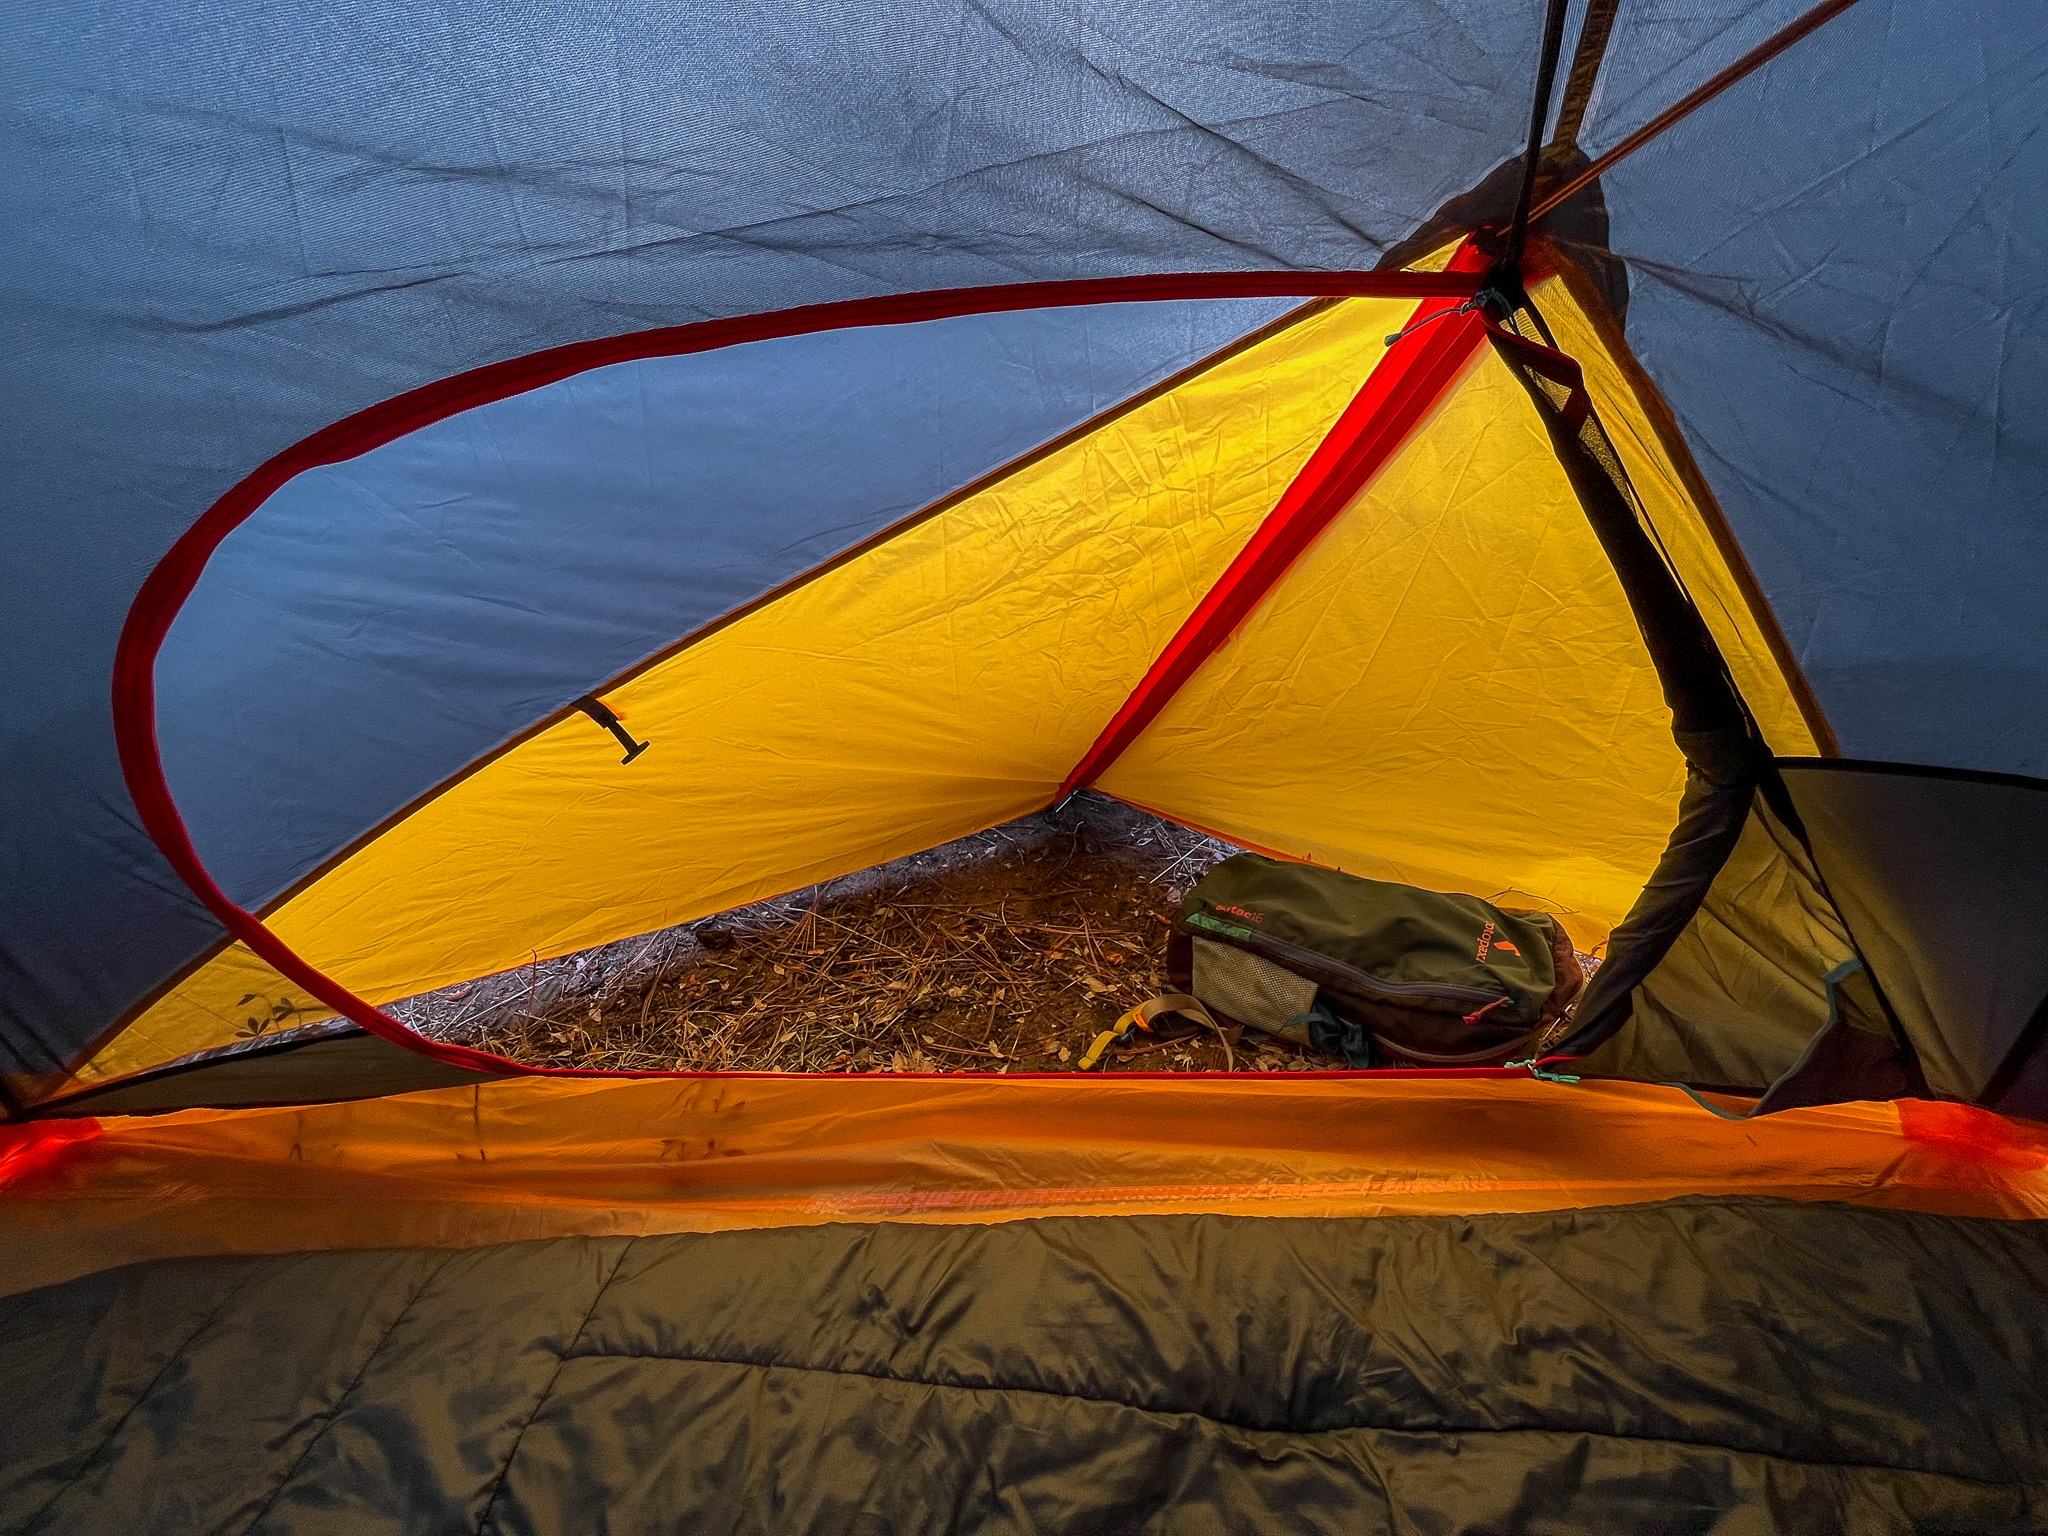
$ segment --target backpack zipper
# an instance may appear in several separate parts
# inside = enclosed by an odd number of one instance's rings
[[[1365,991],[1393,999],[1426,997],[1463,1004],[1480,1005],[1482,1011],[1513,1002],[1512,995],[1472,988],[1415,983],[1397,983],[1385,981],[1331,958],[1255,932],[1243,945],[1254,952],[1265,949],[1277,957],[1292,959],[1297,964],[1323,970]]]

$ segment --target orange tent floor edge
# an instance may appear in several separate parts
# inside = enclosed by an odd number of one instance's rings
[[[1688,1197],[1771,1196],[2005,1219],[2048,1218],[2048,1130],[1953,1104],[1863,1104],[1796,1110],[1745,1123],[1717,1120],[1674,1089],[1618,1082],[1262,1080],[844,1080],[792,1078],[572,1082],[520,1079],[352,1103],[65,1122],[0,1132],[0,1295],[150,1258],[400,1246],[466,1247],[556,1236],[682,1232],[846,1221],[991,1222],[1047,1215],[1209,1213],[1274,1216],[1455,1215],[1613,1206]]]

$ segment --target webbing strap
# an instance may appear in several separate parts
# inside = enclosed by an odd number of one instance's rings
[[[1131,1009],[1119,1019],[1116,1027],[1098,1034],[1077,1065],[1077,1071],[1092,1070],[1112,1045],[1126,1043],[1137,1030],[1149,1030],[1156,1019],[1169,1014],[1179,1014],[1190,1018],[1214,1031],[1225,1052],[1227,1070],[1235,1070],[1234,1054],[1228,1032],[1201,1001],[1189,994],[1171,993],[1157,996]]]
[[[1430,299],[1420,304],[1403,331],[1254,535],[1155,660],[1148,672],[1059,788],[1055,802],[1096,781],[1115,762],[1402,445],[1452,385],[1487,337],[1484,318],[1451,299]],[[1489,261],[1469,239],[1454,256],[1447,270],[1464,273],[1485,270]]]
[[[1158,1018],[1164,1015],[1178,1013],[1192,1018],[1208,1027],[1221,1031],[1221,1026],[1201,1001],[1190,994],[1171,993],[1156,996],[1130,1010],[1121,1022],[1127,1025],[1134,1023],[1147,1028]]]
[[[1725,1120],[1740,1121],[1752,1118],[1754,1110],[1738,1113],[1725,1110],[1712,1103],[1699,1092],[1685,1083],[1674,1082],[1660,1082],[1656,1086],[1674,1088],[1684,1093],[1698,1105],[1717,1117]]]

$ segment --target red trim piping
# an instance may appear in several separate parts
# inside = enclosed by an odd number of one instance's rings
[[[1152,722],[1180,690],[1265,599],[1277,583],[1410,437],[1475,355],[1488,334],[1484,318],[1443,298],[1421,302],[1398,340],[1389,341],[1391,356],[1374,368],[1359,391],[1249,541],[1179,629],[1055,795],[1055,802],[1095,782]],[[1448,270],[1482,274],[1491,262],[1469,239],[1455,252]]]
[[[24,1183],[66,1159],[80,1145],[97,1139],[103,1134],[98,1118],[81,1118],[51,1121],[30,1121],[0,1126],[0,1190],[17,1183]]]
[[[219,544],[291,478],[309,469],[349,460],[402,436],[477,406],[529,392],[586,371],[627,361],[704,352],[750,342],[853,328],[1055,307],[1134,302],[1267,297],[1409,297],[1462,300],[1477,291],[1478,279],[1469,272],[1192,273],[991,286],[853,300],[595,339],[492,364],[421,387],[344,418],[277,454],[229,490],[181,536],[144,581],[129,611],[115,653],[112,682],[113,723],[123,774],[143,827],[174,870],[235,939],[323,1004],[377,1036],[445,1063],[488,1074],[611,1077],[726,1075],[541,1067],[418,1035],[306,961],[222,891],[200,859],[168,787],[157,742],[154,667],[167,632]]]

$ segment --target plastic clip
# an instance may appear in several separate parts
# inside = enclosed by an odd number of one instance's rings
[[[1077,1063],[1077,1070],[1085,1072],[1093,1069],[1112,1045],[1127,1044],[1137,1030],[1149,1030],[1150,1026],[1140,1015],[1141,1009],[1133,1009],[1118,1020],[1116,1027],[1100,1032]]]
[[[587,695],[575,702],[574,706],[611,734],[626,751],[620,762],[629,765],[652,744],[648,741],[636,741],[615,712],[593,695]]]
[[[1508,1068],[1524,1068],[1532,1078],[1542,1081],[1563,1084],[1577,1084],[1582,1080],[1580,1076],[1547,1070],[1539,1065],[1535,1057],[1524,1060],[1505,1063]]]

